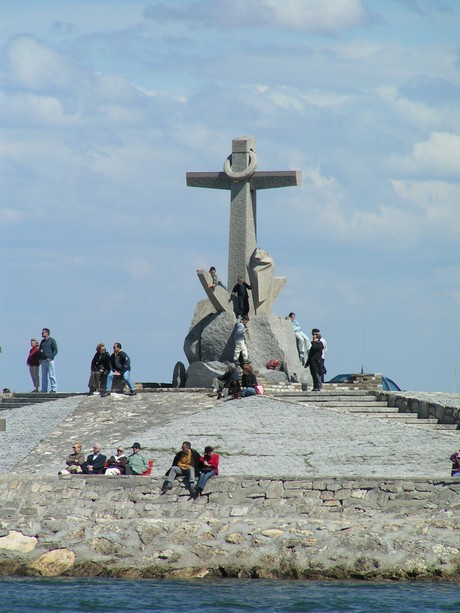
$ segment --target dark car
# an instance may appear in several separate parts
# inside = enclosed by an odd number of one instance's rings
[[[334,377],[326,383],[353,383],[357,374],[353,374],[347,373],[349,374],[340,374]],[[401,388],[392,380],[382,375],[382,389],[386,391],[401,391]]]

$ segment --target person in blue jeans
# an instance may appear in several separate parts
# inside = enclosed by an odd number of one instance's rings
[[[114,351],[110,359],[110,365],[111,369],[107,377],[106,387],[105,391],[101,393],[101,398],[110,395],[114,376],[121,375],[126,382],[130,390],[129,394],[130,396],[137,395],[130,378],[131,367],[130,358],[126,353],[122,351],[122,346],[120,343],[116,342],[113,347]]]
[[[219,467],[219,455],[215,453],[213,447],[206,445],[203,456],[200,456],[200,476],[197,484],[196,493],[201,496],[208,480],[213,477],[219,475],[218,465]]]

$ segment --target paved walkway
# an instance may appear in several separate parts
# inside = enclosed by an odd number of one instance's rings
[[[235,401],[219,401],[199,392],[171,392],[139,393],[135,398],[113,394],[109,397],[77,397],[1,412],[7,418],[7,431],[0,434],[0,468],[1,472],[56,474],[70,450],[72,440],[82,440],[84,452],[89,453],[94,442],[100,442],[109,455],[119,443],[128,448],[137,439],[155,461],[153,476],[162,476],[171,463],[173,454],[184,440],[189,440],[198,451],[211,443],[221,455],[222,473],[226,475],[289,476],[356,476],[407,477],[416,475],[439,478],[451,475],[449,457],[459,444],[455,437],[440,431],[427,431],[402,424],[396,424],[268,397],[256,397]],[[445,403],[452,406],[452,397]],[[435,402],[441,402],[438,393]]]

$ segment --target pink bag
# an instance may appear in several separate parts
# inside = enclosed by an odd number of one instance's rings
[[[262,385],[261,384],[257,384],[255,387],[256,393],[258,395],[263,395],[264,393],[264,389]]]

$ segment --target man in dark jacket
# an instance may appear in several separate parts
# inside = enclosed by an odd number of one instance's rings
[[[222,397],[224,390],[228,390],[233,387],[238,383],[239,385],[239,373],[234,363],[230,363],[227,367],[227,371],[222,375],[213,379],[213,383],[212,384],[214,393],[217,392],[217,399],[223,398]]]
[[[97,443],[93,445],[93,453],[88,455],[86,461],[81,465],[81,469],[83,473],[88,474],[101,474],[104,472],[104,468],[107,457],[101,453],[101,445]]]
[[[54,359],[58,352],[57,342],[50,335],[50,330],[47,328],[42,328],[42,339],[39,348],[39,357],[41,368],[42,387],[41,391],[46,393],[48,390],[48,381],[50,384],[51,388],[50,392],[56,393],[57,389],[57,384],[55,372]]]
[[[131,366],[129,357],[126,353],[122,351],[122,345],[117,342],[113,345],[114,352],[111,356],[110,361],[111,370],[107,377],[106,390],[100,394],[103,397],[110,395],[112,386],[113,377],[116,375],[121,375],[126,382],[130,390],[129,395],[132,396],[137,394],[130,379]]]
[[[172,488],[172,483],[177,476],[184,476],[188,482],[189,491],[193,496],[196,492],[195,485],[195,478],[199,477],[200,467],[200,454],[195,450],[191,448],[191,443],[188,441],[183,442],[181,450],[175,455],[172,466],[168,472],[161,490],[162,495]]]

